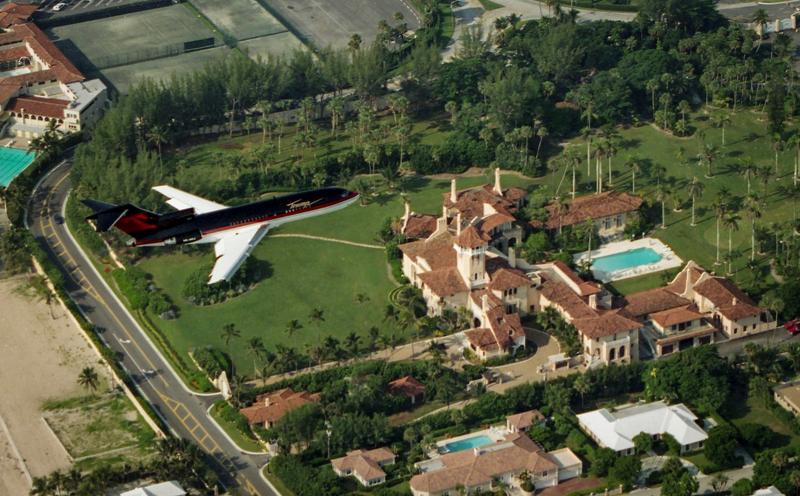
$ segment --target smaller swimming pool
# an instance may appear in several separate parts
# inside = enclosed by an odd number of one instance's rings
[[[0,184],[4,187],[8,187],[11,181],[28,167],[35,158],[35,153],[8,147],[0,147]]]
[[[474,448],[490,444],[494,442],[488,435],[479,435],[472,437],[463,439],[445,444],[439,448],[439,452],[443,454],[456,452]]]
[[[642,247],[597,258],[593,261],[591,269],[608,273],[628,269],[644,265],[654,264],[661,261],[662,256],[650,247]]]

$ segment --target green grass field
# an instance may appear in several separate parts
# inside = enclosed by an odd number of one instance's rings
[[[153,275],[156,284],[166,292],[180,309],[180,318],[167,322],[151,315],[151,320],[163,330],[180,354],[199,346],[211,345],[226,349],[221,337],[222,327],[233,322],[241,332],[241,338],[231,341],[231,354],[243,370],[252,373],[251,357],[245,352],[249,337],[260,336],[272,351],[277,343],[301,348],[317,343],[328,334],[341,339],[352,331],[363,336],[372,325],[401,336],[403,332],[382,321],[389,291],[395,286],[389,280],[385,251],[315,240],[277,237],[268,235],[251,255],[270,264],[273,271],[272,275],[246,294],[217,305],[200,307],[189,304],[180,296],[184,280],[198,265],[211,262],[213,255],[210,249],[204,254],[189,255],[157,248],[139,267]],[[282,226],[270,234],[301,233],[371,244],[375,243],[376,234],[386,217],[403,215],[400,194],[387,195],[365,206],[354,205],[334,213]],[[441,207],[441,195],[449,189],[449,181],[421,179],[417,188],[410,193],[409,197],[416,211],[438,212]],[[309,321],[308,315],[315,306],[324,310],[326,320],[318,326]],[[288,321],[298,319],[304,327],[290,338],[284,331]],[[460,179],[459,188],[486,183],[487,178],[480,176]],[[530,181],[508,174],[503,180],[506,185],[525,185]],[[356,296],[359,292],[368,295],[370,299],[364,303],[356,303]]]
[[[668,244],[685,261],[692,259],[709,269],[713,269],[716,256],[716,224],[711,205],[720,190],[727,187],[734,196],[744,198],[747,191],[746,181],[737,171],[737,166],[744,158],[751,158],[758,166],[774,168],[774,154],[771,140],[767,133],[764,115],[748,111],[742,111],[732,115],[731,124],[725,128],[726,146],[721,145],[721,129],[711,126],[707,115],[702,113],[691,116],[691,125],[705,132],[705,142],[718,146],[718,157],[713,165],[712,178],[705,178],[705,167],[698,165],[696,157],[701,149],[701,141],[696,132],[692,137],[682,138],[671,136],[650,125],[628,128],[620,131],[622,143],[617,154],[612,160],[613,189],[631,191],[632,174],[625,164],[628,158],[635,154],[645,159],[643,170],[636,178],[637,193],[652,199],[657,180],[653,167],[662,165],[666,170],[665,177],[673,196],[679,198],[682,204],[682,211],[675,211],[672,201],[667,202],[666,229],[656,229],[653,235]],[[772,223],[789,221],[795,218],[795,204],[779,192],[779,188],[791,187],[794,149],[779,151],[779,174],[768,182],[768,194],[757,225],[766,226]],[[745,271],[750,252],[750,221],[742,210],[738,230],[733,232],[734,268],[735,278]],[[705,185],[705,191],[697,203],[697,226],[691,227],[691,201],[686,190],[693,176]],[[542,182],[548,194],[568,194],[570,188],[569,173],[558,191],[563,169],[548,175]],[[658,286],[661,282],[659,277],[649,277],[614,283],[622,293]],[[592,194],[595,176],[587,177],[585,159],[579,168],[580,178],[579,194]],[[722,256],[727,253],[728,229],[722,228],[720,242]],[[764,186],[760,180],[752,179],[752,192],[764,195]],[[585,155],[585,141],[576,138],[570,143]],[[678,157],[681,149],[688,162],[687,166],[682,164]]]
[[[800,435],[793,431],[792,428],[775,415],[770,409],[764,406],[762,402],[747,395],[746,402],[739,401],[731,403],[723,414],[729,420],[738,427],[748,423],[753,423],[765,425],[782,436],[791,446],[800,447]]]

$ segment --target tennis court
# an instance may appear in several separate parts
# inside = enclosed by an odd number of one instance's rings
[[[227,56],[231,51],[226,45],[215,48],[186,53],[176,56],[157,59],[102,70],[103,75],[120,93],[125,94],[133,84],[143,79],[151,79],[157,81],[163,81],[168,79],[174,74],[180,75],[199,70],[208,62]]]
[[[288,56],[297,49],[306,49],[305,45],[296,37],[288,31],[283,33],[251,39],[238,43],[238,47],[246,52],[250,58],[255,59],[259,56],[266,61],[269,57],[284,56]]]
[[[191,0],[192,4],[215,25],[223,31],[241,41],[262,36],[271,35],[288,31],[281,23],[254,0]]]
[[[12,180],[25,170],[35,158],[35,153],[13,148],[2,147],[0,150],[0,184],[4,187],[8,187]]]
[[[330,0],[326,1],[310,0],[266,0],[269,6],[280,17],[292,25],[299,36],[320,48],[331,46],[338,48],[345,47],[353,34],[358,33],[365,42],[372,42],[378,31],[378,23],[382,20],[395,25],[394,14],[400,12],[409,29],[414,30],[418,29],[420,24],[417,14],[409,8],[409,4],[404,0]]]
[[[76,50],[83,54],[96,68],[102,68],[155,58],[181,50],[184,42],[213,37],[221,39],[220,34],[212,29],[202,17],[185,5],[173,5],[117,16],[51,28],[48,32],[50,36],[68,57],[74,58],[73,54]]]

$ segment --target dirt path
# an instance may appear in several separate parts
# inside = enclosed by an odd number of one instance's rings
[[[79,395],[82,391],[76,380],[81,369],[87,366],[94,366],[104,385],[109,381],[96,356],[80,333],[59,307],[53,306],[54,319],[45,303],[20,293],[18,288],[26,286],[23,278],[0,280],[0,307],[3,311],[0,326],[0,392],[0,413],[30,475],[34,477],[48,474],[54,470],[69,468],[70,461],[61,445],[41,420],[41,406],[46,400],[70,398]],[[0,495],[28,495],[28,483],[6,435],[0,430]]]
[[[274,234],[269,237],[276,238],[301,238],[325,241],[349,245],[358,247],[384,250],[383,246],[379,245],[360,243],[344,240],[303,234],[289,233],[283,234]]]

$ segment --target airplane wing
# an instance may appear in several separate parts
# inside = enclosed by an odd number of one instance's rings
[[[245,227],[224,235],[224,237],[215,243],[216,262],[209,277],[208,285],[224,280],[229,280],[238,269],[253,249],[267,233],[271,226],[267,224],[261,224],[261,225]]]
[[[201,214],[223,209],[227,208],[227,206],[208,200],[199,197],[170,186],[164,185],[152,187],[152,189],[160,193],[168,198],[167,203],[171,206],[179,210],[194,208],[196,213]]]

